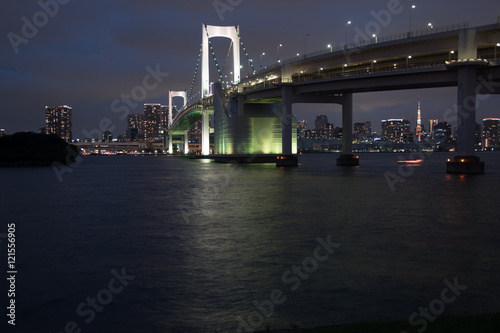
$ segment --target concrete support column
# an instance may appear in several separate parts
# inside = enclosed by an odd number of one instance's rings
[[[452,160],[447,162],[447,173],[484,173],[484,162],[480,162],[479,158],[475,154],[476,96],[477,69],[474,67],[465,66],[458,69],[457,78],[458,78],[457,97],[457,138],[456,151],[458,155]]]
[[[296,155],[292,155],[292,117],[293,87],[289,85],[283,85],[282,88],[282,153],[277,159],[276,166],[298,166],[298,160]]]
[[[447,162],[447,173],[462,173],[466,174],[473,173],[484,173],[484,164],[475,154],[475,126],[476,104],[477,68],[483,63],[475,61],[477,57],[477,46],[476,31],[473,29],[466,29],[459,32],[459,38],[458,59],[468,59],[461,63],[457,63],[457,77],[458,81],[457,94],[457,142],[456,151],[459,154]]]
[[[344,93],[344,99],[342,103],[342,143],[343,141],[342,149],[342,153],[337,160],[337,166],[355,166],[359,165],[359,161],[358,157],[353,155],[352,150],[353,126],[353,98],[352,93]]]
[[[342,144],[343,142],[342,154],[352,154],[352,148],[353,126],[353,111],[352,94],[344,94],[345,100],[342,106]]]
[[[202,138],[201,142],[202,150],[201,154],[204,155],[209,155],[210,151],[209,132],[209,117],[208,110],[204,110],[202,106]]]
[[[188,154],[189,150],[189,149],[188,132],[186,131],[184,135],[184,154]]]
[[[458,79],[457,114],[457,154],[463,156],[471,156],[475,155],[475,129],[476,107],[476,95],[475,91],[476,87],[476,81],[477,73],[475,68],[465,67],[458,70]]]
[[[169,154],[173,154],[172,132],[170,131],[169,130],[168,137],[168,152]]]
[[[283,86],[282,89],[282,155],[292,155],[292,101],[293,92],[291,86]]]

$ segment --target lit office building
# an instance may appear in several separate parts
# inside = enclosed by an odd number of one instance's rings
[[[357,141],[364,141],[368,139],[368,137],[371,133],[371,122],[366,122],[362,123],[354,123],[354,132],[353,139]]]
[[[439,122],[438,124],[434,125],[432,135],[433,141],[438,144],[444,143],[453,141],[452,140],[452,130],[451,125],[450,125],[446,122]]]
[[[160,129],[162,125],[162,119],[161,104],[144,104],[144,136],[145,140],[156,140],[161,138],[160,133]]]
[[[326,139],[332,139],[334,136],[334,131],[335,129],[333,123],[327,123],[323,125],[322,137]]]
[[[304,138],[304,131],[307,130],[307,121],[305,120],[298,120],[297,123],[297,129],[298,137],[300,138]]]
[[[429,134],[430,136],[433,132],[433,130],[434,126],[438,124],[439,122],[439,120],[437,119],[429,119]]]
[[[499,131],[500,123],[500,118],[483,118],[483,147],[486,148],[498,147],[500,144],[499,139],[500,129]]]
[[[381,120],[381,138],[393,142],[403,142],[403,137],[404,133],[403,128],[403,119],[390,119],[386,120]]]
[[[72,138],[72,108],[66,105],[55,107],[45,106],[45,112],[46,134],[54,134],[67,142],[71,142]]]
[[[131,114],[127,116],[127,139],[131,141],[144,140],[143,123],[144,116],[141,114]]]
[[[320,115],[317,115],[315,119],[315,129],[318,130],[323,130],[324,126],[324,125],[328,123],[328,119],[326,115],[324,114]]]

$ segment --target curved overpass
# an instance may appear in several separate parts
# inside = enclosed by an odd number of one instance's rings
[[[213,105],[213,95],[202,100],[197,101],[189,106],[177,115],[169,129],[173,135],[181,135],[185,133],[198,121],[202,120],[202,110],[206,110],[209,114],[213,114],[214,110]]]

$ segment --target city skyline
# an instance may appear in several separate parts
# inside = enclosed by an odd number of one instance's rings
[[[332,45],[337,46],[347,41],[352,43],[369,22],[375,22],[375,14],[387,8],[388,1],[359,3],[356,12],[344,5],[335,6],[325,1],[315,1],[315,15],[305,15],[296,20],[273,19],[272,9],[281,9],[279,3],[265,4],[269,10],[259,12],[262,2],[243,3],[223,13],[217,11],[211,2],[193,7],[189,1],[180,4],[130,1],[124,4],[111,2],[96,5],[91,12],[74,2],[59,6],[58,12],[26,43],[19,44],[17,54],[7,37],[1,52],[3,79],[1,84],[5,95],[1,105],[0,127],[10,133],[27,130],[37,131],[43,122],[43,117],[38,112],[40,105],[73,105],[74,137],[81,137],[83,130],[99,129],[100,120],[107,119],[119,129],[126,129],[127,123],[123,113],[113,112],[118,107],[126,107],[129,113],[141,113],[142,103],[168,104],[168,90],[190,90],[201,40],[201,23],[225,25],[238,25],[247,50],[256,65],[269,65],[280,59],[293,57],[296,53],[311,52]],[[416,98],[420,95],[422,99],[422,119],[443,119],[443,114],[455,104],[457,88],[435,88],[373,93],[354,94],[354,123],[372,119],[375,131],[380,132],[378,119],[401,118],[416,120]],[[439,4],[427,4],[421,1],[413,1],[416,5],[412,19],[412,30],[425,29],[430,21],[437,26],[469,21],[470,26],[495,23],[500,12],[493,12],[495,1],[487,1],[479,8],[471,3],[445,1]],[[23,25],[22,17],[30,18],[41,9],[37,4],[19,4],[12,1],[8,17],[4,14],[1,26],[6,37],[10,32],[20,35]],[[341,116],[340,105],[295,105],[293,111],[297,118],[312,121],[317,114],[324,113],[336,124],[340,123]],[[409,5],[401,1],[402,13],[392,17],[379,31],[380,36],[409,31]],[[141,85],[145,76],[155,74],[157,81],[154,89],[149,90],[143,101],[124,104],[121,99],[123,95],[129,95],[134,87]],[[479,103],[477,119],[499,116],[498,96],[491,96]],[[224,59],[229,45],[226,41],[214,40],[213,44],[217,57]],[[283,16],[296,17],[298,12],[310,7],[290,4],[283,9]],[[451,5],[458,10],[452,14],[443,9]],[[164,18],[161,25],[155,22],[154,18]],[[352,26],[346,27],[345,20],[352,20]],[[60,29],[63,25],[68,28],[67,33]],[[255,24],[256,16],[263,24]],[[193,94],[198,88],[198,83],[194,84]],[[261,37],[264,32],[268,35],[264,41]],[[97,20],[95,28],[88,25]],[[27,94],[29,99],[21,98]]]

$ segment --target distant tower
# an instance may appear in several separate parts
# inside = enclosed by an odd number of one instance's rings
[[[420,97],[419,95],[418,104],[418,113],[417,122],[416,133],[418,142],[421,142],[422,127],[421,122],[420,102]]]

